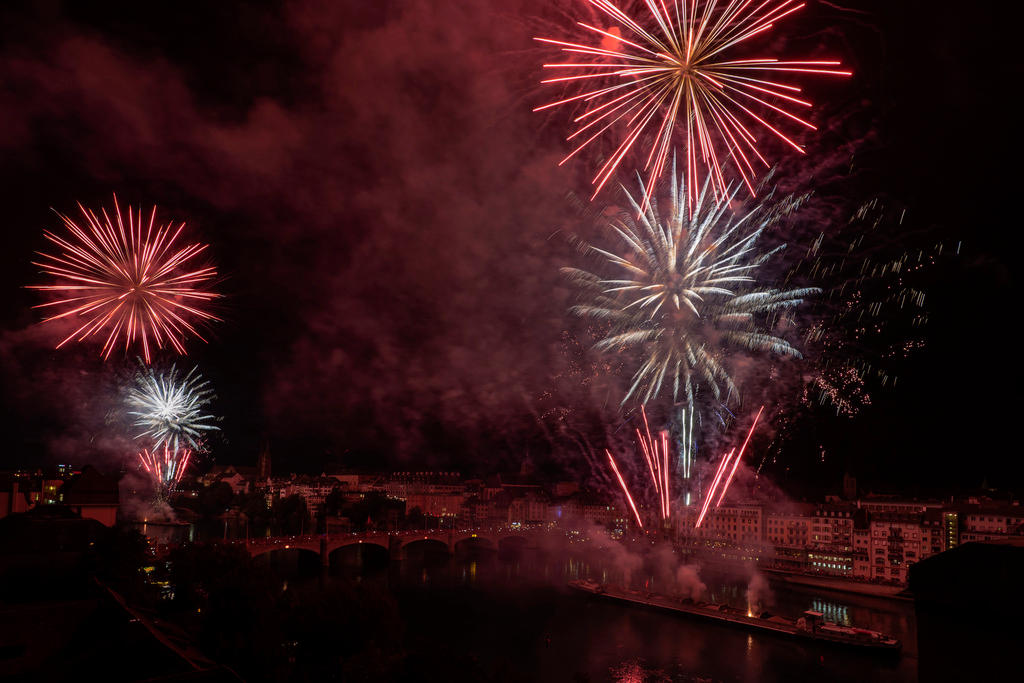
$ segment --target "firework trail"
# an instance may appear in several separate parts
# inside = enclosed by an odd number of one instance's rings
[[[652,479],[653,489],[658,500],[659,512],[663,520],[669,519],[671,515],[671,502],[669,480],[669,447],[667,431],[661,431],[656,439],[652,436],[645,409],[641,406],[644,430],[642,433],[639,427],[635,430],[636,436]]]
[[[711,502],[717,491],[719,495],[715,504],[716,509],[720,506],[730,486],[736,471],[755,428],[764,410],[763,404],[755,417],[755,418],[738,453],[733,449],[729,451],[719,464],[711,486],[709,489],[695,524],[695,529],[700,527],[710,507]],[[723,482],[723,476],[728,468],[729,474],[724,480],[724,484],[719,492],[718,485]],[[728,467],[732,463],[731,469]]]
[[[639,528],[644,528],[633,498],[625,482],[611,453],[606,448],[606,453],[609,459],[609,462],[617,480],[636,519]]]
[[[720,463],[717,470],[711,486],[703,504],[697,520],[695,524],[695,528],[699,528],[702,523],[708,509],[712,497],[721,479],[724,470],[735,452],[735,449],[729,451]]]
[[[573,267],[561,269],[578,287],[583,302],[570,309],[575,315],[601,323],[603,337],[593,347],[599,351],[634,349],[642,358],[622,402],[635,398],[645,404],[669,386],[673,401],[683,399],[692,411],[696,406],[696,395],[700,387],[710,390],[716,401],[730,401],[738,393],[727,363],[732,352],[739,349],[800,358],[802,354],[786,340],[770,333],[764,321],[774,314],[799,305],[805,297],[821,291],[815,288],[774,289],[758,282],[759,269],[786,245],[760,252],[758,242],[764,232],[799,205],[800,199],[788,198],[778,202],[762,201],[743,213],[728,212],[727,203],[712,202],[706,183],[690,212],[683,178],[670,184],[671,198],[668,213],[662,213],[654,195],[639,217],[623,210],[609,226],[622,243],[619,252],[588,245],[585,251],[596,256],[616,273],[611,278]],[[625,189],[624,197],[635,211],[641,210],[638,201]]]
[[[671,493],[670,489],[671,467],[670,449],[668,431],[663,429],[656,436],[652,434],[645,410],[641,407],[643,429],[636,427],[635,434],[643,460],[651,479],[652,487],[657,503],[658,514],[663,521],[671,518]],[[631,493],[610,450],[605,450],[616,478],[625,495],[628,502],[634,513],[641,528],[642,524]]]
[[[578,21],[582,37],[572,40],[534,39],[566,52],[565,61],[543,64],[556,74],[541,83],[580,86],[582,91],[538,107],[534,111],[567,105],[574,107],[576,129],[567,139],[577,146],[560,163],[564,163],[603,136],[613,139],[614,152],[606,159],[592,180],[595,198],[630,153],[649,146],[643,155],[648,188],[653,187],[665,168],[678,126],[686,160],[686,175],[692,207],[697,187],[707,178],[718,200],[729,195],[726,166],[729,162],[753,196],[758,172],[754,167],[769,167],[760,147],[759,134],[774,137],[802,154],[801,146],[768,119],[776,118],[793,128],[815,130],[815,126],[796,113],[811,106],[791,79],[802,74],[850,76],[836,60],[790,61],[748,53],[749,42],[771,30],[777,22],[805,6],[793,0],[719,3],[715,0],[644,0],[637,12],[630,14],[608,0],[586,0],[586,4],[599,11],[607,28]]]
[[[693,476],[693,465],[696,455],[696,441],[694,437],[694,418],[697,411],[692,408],[688,409],[684,407],[680,411],[678,423],[680,432],[678,441],[679,445],[678,453],[679,470],[684,480],[688,480]],[[684,505],[688,506],[690,502],[691,491],[686,491],[684,497]]]
[[[137,429],[136,439],[151,439],[151,448],[154,453],[162,447],[176,453],[183,444],[194,450],[203,450],[202,439],[206,432],[218,430],[212,423],[216,418],[206,410],[214,397],[210,383],[202,378],[196,367],[179,379],[176,367],[172,366],[169,371],[157,371],[151,368],[144,368],[137,374],[134,385],[128,391],[127,401],[129,408],[128,414],[134,418],[133,424]]]
[[[761,406],[740,449],[735,458],[734,463],[726,480],[723,486],[720,494],[715,504],[716,508],[720,506],[723,499],[730,486],[736,471],[751,437],[765,407]]]
[[[191,458],[192,451],[188,449],[173,449],[165,442],[162,449],[154,448],[152,452],[148,449],[144,449],[138,455],[140,463],[153,480],[158,489],[170,491],[177,487],[186,471]]]
[[[196,243],[183,246],[176,244],[185,224],[155,226],[156,206],[147,218],[130,207],[123,216],[115,194],[113,217],[102,207],[99,214],[78,204],[85,222],[81,225],[66,215],[58,213],[69,234],[65,237],[45,230],[45,238],[60,250],[59,256],[39,252],[40,260],[32,263],[57,280],[54,284],[32,286],[28,288],[59,294],[60,298],[35,307],[61,311],[44,318],[43,322],[71,319],[79,326],[58,344],[59,348],[71,341],[83,341],[92,337],[103,338],[102,357],[107,359],[115,348],[122,345],[126,351],[138,342],[146,363],[151,361],[151,343],[161,350],[167,344],[181,354],[185,353],[183,339],[191,334],[203,340],[193,323],[219,320],[202,307],[219,296],[198,288],[217,275],[213,267],[198,267],[193,264],[208,246]]]

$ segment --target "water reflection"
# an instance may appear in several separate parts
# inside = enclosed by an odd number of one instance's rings
[[[829,600],[813,599],[811,609],[822,613],[825,620],[834,622],[846,626],[850,626],[851,622],[849,618],[847,607],[845,605]]]
[[[787,584],[770,584],[758,602],[763,609],[794,618],[809,609],[822,612],[828,620],[891,633],[903,641],[905,650],[899,658],[887,660],[854,651],[836,650],[665,613],[628,607],[569,590],[567,582],[587,577],[606,583],[624,583],[660,592],[669,590],[674,574],[660,570],[653,560],[628,569],[599,553],[544,553],[532,550],[458,549],[455,556],[428,544],[399,561],[392,561],[384,548],[351,545],[332,552],[328,569],[294,551],[269,553],[276,558],[265,560],[292,590],[304,582],[360,581],[389,591],[396,597],[405,627],[402,644],[409,657],[451,649],[453,643],[493,678],[504,680],[555,681],[839,681],[916,681],[916,635],[912,603],[853,595],[833,594]],[[747,611],[751,571],[703,567],[699,573],[710,599]]]
[[[489,662],[510,680],[671,681],[737,680],[742,681],[916,681],[916,640],[911,603],[850,595],[830,595],[784,584],[769,586],[765,609],[794,618],[810,608],[832,620],[891,633],[905,641],[905,652],[897,659],[881,659],[865,653],[823,647],[663,613],[627,607],[568,590],[566,583],[575,578],[591,578],[605,582],[627,580],[623,570],[593,557],[546,555],[529,551],[510,555],[492,551],[365,566],[346,565],[344,572],[382,583],[397,597],[413,640],[425,647],[447,647],[446,642],[457,642],[485,666]],[[749,577],[743,570],[733,573],[705,568],[700,575],[711,599],[746,610]],[[665,579],[647,568],[628,577],[633,587],[662,586]]]

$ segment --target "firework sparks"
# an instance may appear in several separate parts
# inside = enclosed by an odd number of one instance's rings
[[[727,479],[726,479],[715,505],[716,508],[720,506],[730,486],[737,469],[738,465],[742,458],[751,437],[764,410],[763,404],[757,414],[740,449],[735,458],[734,463]]]
[[[613,471],[632,511],[638,524],[639,529],[644,527],[632,496],[626,484],[610,451],[606,449],[606,453]]]
[[[662,520],[671,519],[670,464],[670,449],[668,431],[663,429],[655,438],[651,431],[645,410],[641,407],[643,430],[638,426],[635,430],[638,445],[652,483],[652,489],[657,500],[658,513]],[[610,451],[605,449],[614,473],[641,527],[640,518],[634,503],[634,499]]]
[[[219,320],[202,308],[218,295],[198,289],[217,275],[213,267],[194,267],[194,262],[208,247],[197,243],[181,246],[176,244],[185,224],[156,226],[156,206],[147,218],[130,207],[123,216],[115,195],[113,218],[102,208],[99,215],[79,204],[84,221],[83,226],[64,214],[58,214],[70,234],[63,237],[47,230],[43,235],[62,252],[54,255],[39,252],[40,260],[32,263],[57,280],[55,284],[31,286],[31,289],[57,293],[61,298],[35,307],[61,311],[45,318],[43,322],[71,319],[79,326],[58,344],[59,348],[71,341],[83,341],[92,337],[104,338],[101,355],[107,359],[116,347],[123,345],[126,352],[136,343],[140,344],[145,362],[151,362],[151,343],[161,350],[167,344],[181,354],[185,353],[183,338],[193,335],[202,339],[194,323]]]
[[[566,61],[543,64],[557,74],[541,83],[583,86],[581,92],[538,107],[535,111],[566,105],[581,107],[573,121],[578,127],[567,139],[577,146],[560,163],[564,163],[602,136],[622,135],[592,181],[595,198],[631,151],[649,145],[644,164],[650,188],[663,172],[679,126],[686,157],[686,175],[692,201],[703,176],[709,179],[718,200],[728,196],[725,166],[729,161],[751,193],[755,194],[756,166],[769,167],[760,147],[759,134],[769,134],[802,154],[803,150],[793,138],[767,119],[780,116],[791,126],[812,130],[816,127],[796,113],[812,106],[790,80],[799,75],[851,76],[834,60],[781,61],[773,57],[736,54],[748,47],[749,41],[773,28],[775,23],[805,6],[793,0],[719,3],[715,0],[644,0],[645,11],[631,15],[608,0],[585,0],[607,18],[608,29],[577,21],[583,36],[577,41],[536,38],[539,42],[555,46],[568,55]]]
[[[162,449],[154,448],[152,452],[148,449],[144,449],[138,455],[140,463],[158,487],[168,490],[173,490],[180,482],[190,462],[192,451],[188,449],[172,449],[166,442]]]
[[[728,490],[751,437],[764,410],[763,404],[757,414],[737,454],[735,448],[729,451],[719,464],[715,476],[706,496],[697,520],[695,524],[695,529],[700,527],[710,507],[711,502],[715,497],[716,492],[720,493],[715,504],[716,509],[720,506]],[[729,472],[720,491],[718,487],[723,481],[723,476],[727,469]]]
[[[734,453],[736,449],[733,449],[723,458],[718,467],[711,487],[708,494],[705,499],[694,528],[699,528],[706,514],[712,497],[721,479],[723,473]]]
[[[695,395],[700,385],[710,390],[717,400],[728,400],[738,393],[727,364],[728,351],[738,348],[800,358],[801,354],[787,340],[769,333],[763,319],[801,303],[806,296],[819,292],[814,288],[780,290],[761,286],[757,279],[758,269],[785,245],[762,253],[757,244],[764,231],[799,205],[799,200],[788,199],[775,203],[762,202],[743,214],[727,212],[726,204],[709,201],[707,183],[699,195],[690,215],[683,177],[671,183],[671,210],[663,217],[653,196],[638,218],[624,211],[609,225],[623,243],[620,254],[592,246],[587,249],[617,271],[611,279],[575,267],[562,270],[580,288],[584,302],[570,309],[575,314],[607,325],[605,336],[594,345],[598,351],[638,349],[643,357],[622,402],[636,396],[644,404],[670,385],[673,400],[684,399],[691,410],[695,407]],[[634,210],[641,210],[635,198],[625,189],[623,193]]]
[[[667,431],[662,430],[656,440],[651,433],[645,410],[641,405],[641,411],[644,429],[643,433],[638,427],[635,431],[637,439],[652,479],[653,486],[658,502],[659,511],[662,519],[669,519],[671,515],[671,503],[669,481],[669,447]]]
[[[684,479],[690,479],[692,475],[692,469],[696,453],[696,444],[694,438],[694,418],[696,411],[692,409],[681,408],[679,417],[680,433],[679,463],[682,475]],[[685,503],[689,505],[689,499]]]
[[[206,410],[213,399],[213,390],[208,381],[204,380],[195,367],[180,379],[175,366],[166,372],[159,372],[146,367],[137,375],[134,386],[129,389],[127,400],[130,409],[127,413],[135,418],[134,425],[139,430],[135,438],[149,438],[154,452],[163,447],[177,452],[180,446],[185,445],[195,450],[202,450],[202,439],[206,432],[218,430],[212,423],[216,418]]]
[[[806,408],[829,405],[837,416],[853,417],[872,402],[872,390],[896,384],[901,362],[925,345],[927,320],[925,282],[937,279],[932,271],[957,254],[939,242],[908,249],[915,229],[907,227],[903,210],[889,208],[876,199],[861,205],[848,220],[827,234],[821,233],[807,245],[802,257],[785,276],[786,282],[814,282],[821,285],[824,293],[808,311],[816,321],[807,325],[802,344],[809,358],[801,404]]]

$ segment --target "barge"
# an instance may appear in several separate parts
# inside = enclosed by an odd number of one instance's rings
[[[635,591],[609,584],[603,584],[590,580],[579,580],[568,583],[571,588],[605,598],[623,602],[720,622],[750,630],[765,632],[778,636],[884,652],[900,652],[901,642],[897,639],[876,631],[837,624],[823,620],[821,612],[807,611],[799,618],[795,620],[765,612],[756,615],[725,605],[700,602],[647,592]]]

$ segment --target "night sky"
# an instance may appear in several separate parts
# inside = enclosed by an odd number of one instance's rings
[[[547,98],[537,85],[543,56],[530,38],[566,27],[565,2],[505,1],[320,2],[6,2],[0,12],[0,181],[4,190],[0,319],[0,408],[6,437],[0,468],[61,461],[115,463],[127,449],[115,418],[118,381],[130,371],[131,359],[118,356],[103,364],[94,344],[52,350],[60,332],[36,324],[38,295],[22,287],[42,279],[29,261],[60,212],[110,204],[114,191],[123,203],[160,206],[158,217],[187,221],[191,236],[209,242],[224,295],[206,345],[192,340],[184,366],[196,363],[216,387],[223,431],[211,446],[215,462],[253,464],[261,440],[269,440],[278,470],[316,471],[328,464],[375,468],[454,468],[479,472],[515,469],[526,453],[548,471],[587,472],[580,455],[551,441],[542,411],[554,403],[581,414],[591,410],[571,388],[573,352],[565,343],[571,293],[557,271],[576,257],[565,235],[579,226],[569,193],[587,194],[586,167],[556,164],[566,150],[564,116],[530,112]],[[987,485],[1020,491],[1024,473],[1013,428],[1017,378],[1017,278],[1010,265],[1019,246],[1017,111],[1011,101],[1022,70],[1010,53],[1008,18],[993,9],[913,2],[811,3],[791,25],[792,52],[825,44],[856,72],[853,80],[810,87],[823,133],[804,139],[815,170],[787,177],[833,202],[858,202],[875,195],[907,208],[914,244],[963,241],[961,254],[929,274],[927,346],[900,368],[897,389],[874,392],[874,404],[853,420],[822,417],[813,438],[792,446],[787,466],[771,472],[799,492],[835,490],[846,468],[872,489],[956,493]]]

